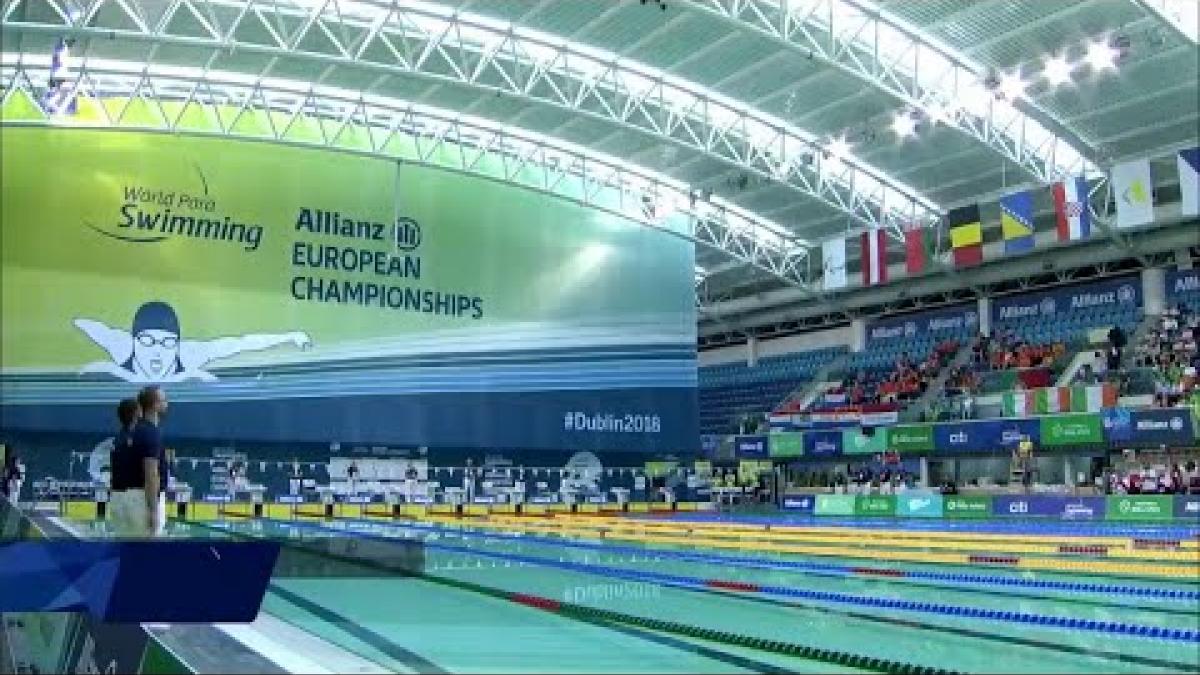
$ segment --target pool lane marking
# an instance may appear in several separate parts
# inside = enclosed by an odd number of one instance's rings
[[[1000,585],[1008,586],[1010,581],[1021,581],[1021,585],[1027,585],[1049,589],[1103,592],[1120,592],[1124,595],[1147,597],[1195,599],[1200,602],[1200,591],[1162,591],[1135,586],[1107,586],[1100,584],[1077,584],[1051,580],[1039,581],[1028,581],[1021,579],[994,577]],[[911,571],[905,571],[906,577],[975,583],[979,579],[990,579],[983,575],[953,574]],[[430,525],[442,527],[477,527],[481,530],[501,531],[516,528],[477,522],[425,520]],[[847,567],[831,565],[827,563],[784,561],[784,565],[813,569],[839,569],[846,572]],[[523,532],[520,536],[551,540],[555,537],[564,538],[572,535],[559,529],[546,532]],[[663,542],[650,538],[632,538],[617,538],[629,542],[664,543],[668,545],[694,545],[694,542],[673,539]],[[389,525],[386,521],[359,519],[342,519],[348,522],[367,522],[378,525]],[[877,560],[860,554],[841,555],[852,560]],[[967,567],[967,563],[955,556],[955,560],[939,564]],[[1095,574],[1084,571],[1074,571],[1074,573],[1097,577],[1111,578],[1113,574]],[[902,558],[897,562],[910,562],[919,565],[929,565],[929,561]],[[1189,579],[1167,578],[1144,578],[1156,581],[1178,581],[1189,583]],[[755,560],[741,556],[714,556],[726,560]],[[420,527],[407,522],[391,522],[391,526]],[[590,534],[574,533],[575,537],[600,538]],[[770,549],[792,555],[790,551]],[[512,533],[499,535],[512,537]],[[1053,567],[1047,572],[1057,572]],[[619,547],[614,543],[614,549]],[[721,546],[727,549],[731,546]]]
[[[814,648],[794,643],[762,640],[730,633],[566,603],[534,595],[515,593],[425,573],[414,576],[427,582],[468,591],[554,613],[575,621],[606,627],[606,623],[617,623],[684,635],[690,637],[767,651],[812,661],[818,661],[876,672],[922,675],[950,675],[953,671],[867,657],[854,654]],[[396,571],[372,561],[305,548],[289,541],[280,541],[281,546],[296,549],[310,554],[392,572]],[[396,649],[407,652],[393,642],[311,601],[305,601],[313,606],[342,619],[349,624],[333,623],[345,629],[347,625],[356,627],[373,636],[368,642],[365,634],[359,638],[378,647],[385,643]],[[253,539],[268,537],[192,521],[187,521],[196,526],[234,536]],[[319,530],[332,535],[336,532],[315,524],[286,521],[273,521],[285,526]],[[356,533],[342,533],[362,538],[372,538],[395,544],[398,539],[383,537],[365,537]],[[697,645],[701,648],[734,660],[744,658]],[[773,665],[763,664],[770,669],[758,672],[776,672]],[[647,640],[658,636],[644,635]],[[734,661],[727,661],[732,665],[739,665]]]
[[[402,647],[393,641],[353,620],[285,588],[273,582],[268,587],[269,591],[275,595],[378,650],[417,673],[431,673],[443,675],[451,672],[417,654]]]

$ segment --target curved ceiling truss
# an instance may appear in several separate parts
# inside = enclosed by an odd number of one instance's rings
[[[259,78],[269,76],[279,60],[300,59],[318,66],[312,79],[320,84],[333,67],[355,70],[381,80],[390,77],[417,77],[498,92],[577,113],[695,151],[819,202],[867,227],[887,227],[895,231],[910,223],[935,223],[942,209],[901,183],[848,154],[831,152],[822,141],[782,120],[656,69],[631,63],[617,55],[445,7],[412,1],[350,0],[161,0],[95,0],[85,10],[73,11],[62,0],[10,0],[3,16],[5,29],[19,34],[63,35],[100,40],[137,41],[148,46],[148,63],[156,63],[156,53],[178,47],[209,50],[209,65],[219,62],[226,71],[230,55],[254,55],[256,70],[244,73]],[[33,16],[17,8],[43,4],[50,9]],[[798,233],[797,242],[813,246]]]
[[[751,28],[783,44],[848,72],[935,122],[951,126],[1028,171],[1039,182],[1053,182],[1064,177],[1094,172],[1093,152],[1084,140],[1026,99],[1016,105],[995,96],[984,83],[989,73],[964,55],[896,19],[873,3],[862,0],[696,0],[697,5],[731,22]]]
[[[693,204],[687,186],[667,176],[635,168],[613,158],[557,140],[453,112],[407,102],[314,84],[201,69],[84,58],[76,65],[68,86],[76,103],[73,115],[51,115],[42,104],[51,66],[50,56],[4,53],[0,55],[0,77],[7,124],[127,128],[176,133],[181,132],[327,148],[431,166],[501,181],[613,213],[714,249],[811,293],[803,278],[808,256],[781,227],[718,199]],[[12,102],[14,96],[25,96],[25,102]]]

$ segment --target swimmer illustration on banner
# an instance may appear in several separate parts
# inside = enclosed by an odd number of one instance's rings
[[[111,361],[95,361],[82,367],[79,373],[106,373],[131,383],[162,383],[195,380],[210,382],[217,381],[217,377],[204,369],[210,363],[246,352],[263,350],[290,343],[301,349],[311,348],[312,342],[307,333],[299,331],[277,334],[255,334],[222,337],[209,340],[182,340],[179,320],[174,309],[168,303],[153,301],[143,304],[135,313],[130,331],[112,327],[91,319],[75,319],[74,325],[109,354]]]

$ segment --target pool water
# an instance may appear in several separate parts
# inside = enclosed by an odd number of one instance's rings
[[[407,522],[374,520],[300,521],[246,520],[172,524],[172,537],[270,537],[302,551],[332,539],[340,545],[329,556],[356,569],[351,573],[319,570],[276,576],[265,600],[263,611],[389,669],[399,672],[873,672],[926,668],[966,672],[1200,672],[1200,585],[1196,528],[1140,526],[1063,528],[1063,524],[978,523],[945,528],[928,522],[914,528],[874,521],[785,519],[735,522],[706,518],[655,520],[572,518],[522,521],[512,518]],[[415,575],[398,571],[387,554],[415,541],[424,543],[424,566]],[[1075,542],[1081,531],[1103,546],[1108,555],[1047,554],[1061,540]],[[1119,553],[1123,564],[1157,571],[1153,574],[1096,573],[1089,567]],[[980,556],[981,565],[928,561],[948,554]],[[1012,569],[1006,566],[1018,556],[1047,569]],[[1070,573],[1059,572],[1044,561],[1083,567]],[[627,529],[644,525],[650,533],[674,532],[675,540]],[[794,541],[814,554],[786,553]],[[1169,540],[1162,548],[1145,549],[1146,541]]]

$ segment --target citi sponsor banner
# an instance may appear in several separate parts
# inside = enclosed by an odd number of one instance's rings
[[[1106,510],[1105,497],[1070,497],[1051,495],[1027,495],[1023,496],[999,495],[993,498],[992,507],[992,514],[999,517],[1053,517],[1067,519],[1090,520],[1104,518]]]
[[[934,518],[943,516],[943,495],[936,493],[905,493],[896,496],[896,514],[905,517],[927,517]]]
[[[1175,497],[1174,512],[1175,519],[1187,519],[1200,520],[1200,495],[1178,495]]]
[[[851,429],[843,431],[842,446],[845,455],[860,454],[879,454],[887,451],[887,435],[884,429],[875,430],[872,435],[866,435],[859,429]]]
[[[887,430],[887,444],[889,449],[900,453],[911,452],[927,452],[934,449],[934,436],[933,425],[903,425],[892,427]]]
[[[856,495],[832,494],[817,495],[814,510],[815,515],[831,515],[850,516],[855,515],[856,509]]]
[[[1177,269],[1168,271],[1166,275],[1166,296],[1173,301],[1184,295],[1200,293],[1200,269],[1182,270]]]
[[[978,314],[974,306],[963,306],[955,308],[917,313],[895,318],[873,321],[868,325],[867,332],[868,341],[879,343],[901,342],[920,337],[946,338],[957,335],[976,332],[978,325]]]
[[[1142,302],[1141,281],[1137,276],[1126,276],[1063,288],[994,299],[991,305],[994,323],[1037,318],[1051,318],[1079,309],[1107,309],[1140,306]]]
[[[896,515],[896,497],[889,495],[860,495],[856,497],[855,506],[855,515],[866,516],[892,516]]]
[[[943,512],[945,517],[950,518],[979,519],[992,517],[992,497],[985,495],[946,495],[943,499]]]
[[[1111,496],[1107,498],[1107,519],[1119,521],[1151,521],[1168,520],[1173,518],[1175,506],[1174,498],[1170,496]]]
[[[843,452],[842,441],[843,437],[841,431],[811,431],[804,433],[804,455],[810,457],[831,457],[840,456]]]
[[[769,436],[768,448],[770,457],[775,458],[784,458],[799,457],[803,455],[803,435],[800,433],[774,433]]]
[[[1141,445],[1156,445],[1183,446],[1194,442],[1194,433],[1191,410],[1184,408],[1140,410],[1131,412],[1130,426],[1131,437],[1125,441]],[[1113,440],[1112,435],[1108,439]]]
[[[1023,429],[1012,421],[989,420],[977,422],[939,424],[934,427],[934,448],[939,452],[992,452],[1013,447],[1019,442]]]
[[[809,495],[784,495],[782,503],[783,508],[790,511],[795,511],[805,513],[813,513],[815,509],[815,505],[817,497],[816,495]]]
[[[751,459],[766,458],[768,455],[768,436],[764,435],[744,435],[734,437],[735,457],[739,459]]]
[[[2,165],[26,168],[3,172],[0,193],[2,300],[0,394],[5,429],[29,431],[108,432],[113,404],[145,384],[165,384],[173,405],[169,431],[173,438],[227,438],[247,441],[385,443],[440,447],[660,451],[697,446],[697,423],[693,246],[685,240],[602,211],[487,180],[407,163],[310,148],[150,132],[3,127],[0,131]]]
[[[1104,443],[1103,428],[1100,415],[1091,413],[1079,413],[1044,417],[1040,418],[1041,438],[1042,445],[1049,446],[1058,446]]]

